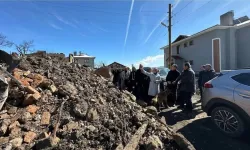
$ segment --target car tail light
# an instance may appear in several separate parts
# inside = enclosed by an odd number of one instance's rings
[[[204,88],[213,88],[213,86],[210,82],[206,82],[204,85]]]

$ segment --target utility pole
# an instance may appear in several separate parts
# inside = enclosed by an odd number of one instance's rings
[[[172,6],[173,5],[169,4],[169,9],[168,14],[169,12],[169,16],[168,23],[169,21],[168,29],[169,33],[168,31],[169,35],[169,60],[168,58],[169,64],[169,70],[171,68],[171,64],[172,60],[171,62],[172,58],[172,52],[171,37],[171,31],[172,23],[171,25],[172,16],[172,12],[171,14],[172,10]]]
[[[169,58],[168,56],[169,70],[171,68],[172,52],[171,37],[171,30],[172,24],[171,26],[172,22],[171,24],[172,15],[171,8],[172,10],[172,6],[173,5],[169,4],[169,9],[168,13],[169,15],[168,19],[169,25],[168,26],[163,22],[160,23],[165,27],[168,28],[169,38],[168,36],[169,41],[169,45],[168,50],[169,48],[169,55],[168,53]]]

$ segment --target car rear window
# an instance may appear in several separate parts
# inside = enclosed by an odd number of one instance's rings
[[[243,84],[249,86],[250,86],[250,73],[242,73],[237,75],[236,75],[232,77],[232,79],[241,84]]]

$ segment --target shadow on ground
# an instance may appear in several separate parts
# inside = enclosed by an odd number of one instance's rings
[[[197,150],[212,150],[210,149],[217,150],[250,150],[250,145],[248,144],[250,141],[250,137],[249,135],[239,139],[236,139],[230,138],[221,133],[212,123],[209,117],[205,118],[204,118],[196,120],[176,131],[182,133],[194,146]]]
[[[161,117],[165,117],[166,118],[165,121],[166,119],[166,124],[171,125],[171,126],[176,124],[176,123],[181,121],[186,120],[194,119],[196,115],[198,115],[204,112],[201,109],[200,103],[199,102],[195,102],[194,105],[194,109],[191,115],[186,115],[188,114],[175,107],[173,107],[169,109],[163,111],[159,113],[160,118]]]
[[[194,146],[197,150],[250,150],[250,134],[248,133],[242,138],[234,139],[226,136],[220,132],[212,122],[210,118],[205,115],[202,114],[204,114],[201,109],[199,103],[194,103],[195,108],[193,114],[193,116],[191,117],[182,112],[176,108],[172,108],[167,110],[165,110],[158,115],[160,116],[164,116],[167,124],[172,126],[175,131],[183,134]],[[197,116],[196,118],[194,117]]]

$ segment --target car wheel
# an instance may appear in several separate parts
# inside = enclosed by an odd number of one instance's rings
[[[211,116],[214,123],[223,133],[229,136],[234,137],[241,137],[245,130],[244,125],[244,124],[243,120],[240,118],[238,114],[231,109],[226,107],[216,107],[216,108],[212,110]]]

